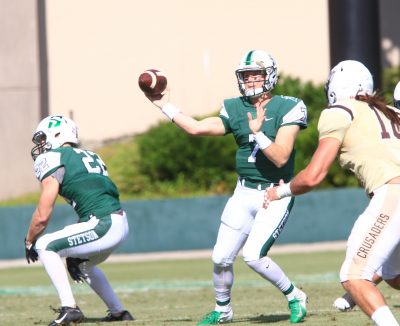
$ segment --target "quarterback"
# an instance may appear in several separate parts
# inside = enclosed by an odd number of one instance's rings
[[[84,315],[76,304],[62,259],[65,256],[68,271],[73,280],[80,283],[84,281],[95,291],[107,306],[109,314],[101,320],[107,322],[126,320],[133,320],[131,314],[125,309],[113,290],[105,275],[96,265],[106,260],[112,252],[126,237],[129,231],[126,213],[121,207],[117,188],[108,176],[107,168],[99,156],[93,152],[77,148],[78,142],[77,126],[71,119],[61,116],[49,116],[40,122],[32,139],[35,145],[31,153],[33,158],[36,177],[41,183],[41,193],[38,205],[33,214],[30,226],[25,239],[25,250],[28,263],[36,261],[40,259],[58,293],[61,303],[61,308],[56,310],[60,315],[48,326],[65,325],[83,321]],[[57,195],[64,197],[73,207],[79,218],[77,223],[69,225],[58,231],[42,235],[49,223]]]
[[[373,79],[369,71],[362,63],[352,60],[346,60],[339,63],[331,70],[326,87],[329,106],[322,111],[318,124],[319,136],[319,144],[308,166],[297,175],[288,183],[281,182],[279,186],[266,190],[264,207],[268,207],[277,201],[310,191],[324,179],[332,163],[338,154],[340,164],[343,168],[351,170],[357,177],[371,199],[366,209],[357,219],[348,238],[346,256],[340,271],[341,284],[359,307],[379,326],[395,326],[399,325],[386,303],[384,297],[375,285],[376,273],[380,270],[381,277],[393,288],[400,289],[400,163],[400,111],[395,107],[387,106],[384,99],[373,92]]]
[[[187,134],[203,136],[220,136],[232,134],[238,146],[236,154],[236,168],[238,175],[237,185],[233,194],[228,201],[221,216],[221,222],[212,257],[213,263],[213,278],[216,304],[214,310],[204,316],[198,325],[213,325],[232,321],[233,315],[231,300],[231,290],[234,281],[233,264],[240,250],[243,249],[243,257],[248,266],[265,279],[272,283],[287,298],[290,311],[290,322],[295,323],[301,322],[305,317],[307,296],[291,282],[280,267],[267,256],[269,250],[281,233],[291,211],[294,201],[291,197],[277,202],[266,211],[262,208],[264,189],[278,183],[280,179],[290,181],[294,173],[295,141],[299,131],[307,127],[307,110],[302,100],[292,97],[271,94],[278,80],[276,63],[268,53],[260,50],[246,52],[235,71],[241,97],[224,99],[219,116],[197,120],[185,114],[169,101],[169,87],[159,96],[146,95],[165,115]]]

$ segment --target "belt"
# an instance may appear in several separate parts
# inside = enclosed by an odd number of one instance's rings
[[[264,190],[272,185],[276,185],[274,183],[266,182],[254,182],[247,180],[244,178],[239,178],[239,181],[241,185],[248,188],[260,190]]]
[[[94,218],[92,217],[98,218],[102,218],[100,217],[107,216],[113,214],[119,215],[123,216],[124,214],[124,210],[121,208],[117,210],[105,215],[103,215],[99,217],[94,214],[90,214],[89,217],[89,219]]]

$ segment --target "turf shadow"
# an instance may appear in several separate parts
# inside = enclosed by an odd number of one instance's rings
[[[273,315],[261,315],[253,317],[246,318],[234,319],[235,324],[236,323],[248,323],[255,324],[272,323],[281,321],[285,320],[289,320],[290,316],[289,314],[275,314]]]

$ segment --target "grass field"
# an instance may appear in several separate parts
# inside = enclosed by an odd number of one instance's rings
[[[117,263],[104,263],[101,267],[108,276],[126,307],[137,318],[133,323],[122,322],[117,325],[159,325],[178,326],[195,325],[202,315],[212,309],[214,305],[213,289],[211,279],[211,263],[209,259],[188,259]],[[302,325],[319,326],[343,325],[348,326],[365,326],[374,324],[358,309],[345,313],[335,311],[332,307],[333,300],[344,292],[338,281],[338,271],[344,255],[343,251],[293,254],[281,254],[272,256],[284,269],[292,280],[309,295],[308,315]],[[58,297],[41,265],[37,267],[24,267],[0,269],[0,325],[5,326],[46,325],[57,316],[48,306],[59,307]],[[232,300],[235,314],[234,322],[239,325],[249,325],[270,324],[275,326],[290,325],[286,300],[277,289],[262,279],[247,267],[239,256],[235,265],[235,281]],[[93,325],[100,324],[99,319],[107,314],[104,304],[94,295],[86,284],[81,285],[73,284],[78,304],[88,319],[80,325]],[[379,286],[385,294],[389,305],[397,318],[400,318],[400,293],[383,284]]]

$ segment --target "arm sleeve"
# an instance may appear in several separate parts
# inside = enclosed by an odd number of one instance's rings
[[[60,166],[53,174],[51,174],[58,182],[61,185],[63,181],[65,172],[65,170],[64,166]]]

